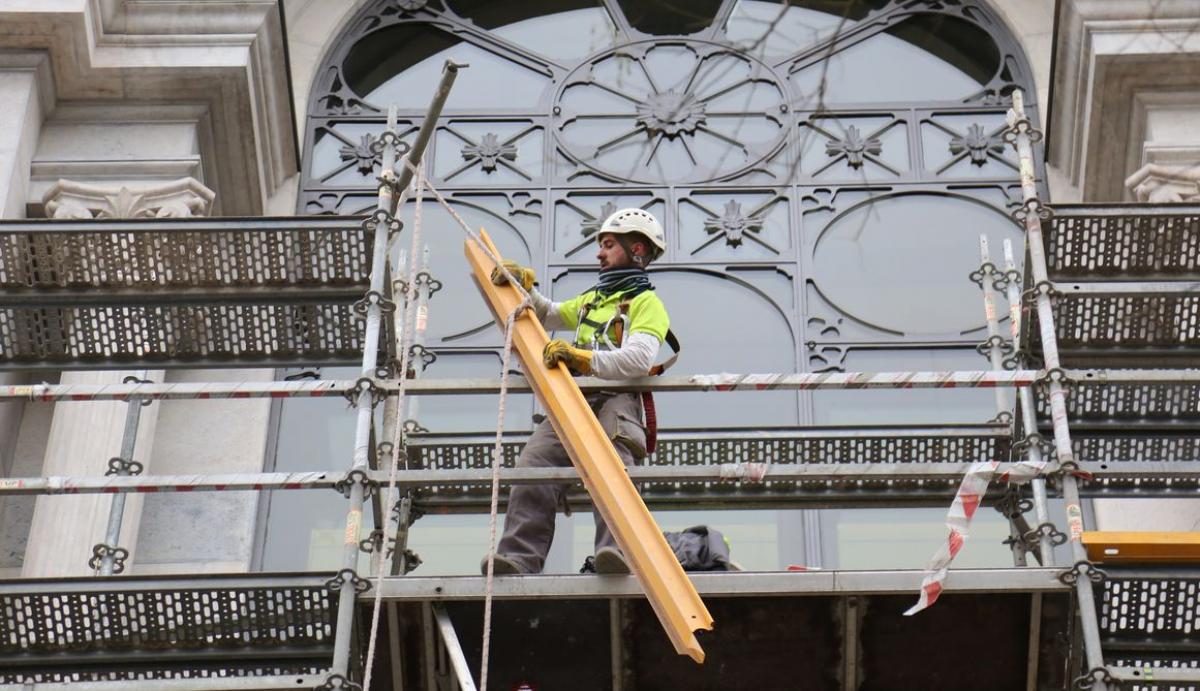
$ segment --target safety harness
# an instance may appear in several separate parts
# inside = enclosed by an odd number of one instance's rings
[[[625,333],[629,327],[629,314],[632,298],[636,296],[628,296],[619,303],[613,317],[607,323],[600,323],[589,319],[588,315],[598,304],[591,300],[581,306],[578,315],[578,325],[591,327],[593,331],[593,347],[601,342],[613,349],[619,348],[622,344]],[[656,411],[652,391],[642,391],[641,395],[646,429],[646,454],[654,453],[657,445],[657,426]],[[673,352],[667,360],[651,367],[647,376],[659,376],[676,363],[680,355],[681,345],[673,331],[668,328],[664,341]],[[608,334],[611,327],[615,337],[610,341]],[[578,326],[576,332],[578,340]]]

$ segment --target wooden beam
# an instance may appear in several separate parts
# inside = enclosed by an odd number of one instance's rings
[[[513,348],[523,364],[526,375],[592,498],[594,505],[603,516],[677,652],[703,663],[704,653],[694,634],[698,630],[712,630],[713,620],[628,476],[625,466],[565,365],[549,369],[542,363],[542,352],[549,338],[535,315],[529,309],[514,322]],[[465,242],[465,252],[476,282],[496,320],[503,327],[508,317],[521,301],[520,293],[512,285],[494,286],[489,278],[495,264],[472,240]],[[480,234],[493,256],[501,257],[482,228]]]
[[[1154,563],[1165,564],[1200,563],[1200,532],[1129,532],[1107,531],[1084,531],[1082,540],[1091,561],[1110,563]]]

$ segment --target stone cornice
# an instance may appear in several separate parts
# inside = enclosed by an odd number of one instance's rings
[[[1082,188],[1085,200],[1114,200],[1122,197],[1126,173],[1126,153],[1134,140],[1139,146],[1146,133],[1128,125],[1139,122],[1138,103],[1150,92],[1200,89],[1200,18],[1196,14],[1194,0],[1062,0],[1055,72],[1053,76],[1054,104],[1050,128],[1052,162],[1061,168],[1072,184]]]
[[[1176,203],[1200,201],[1200,164],[1171,166],[1151,163],[1144,166],[1126,180],[1125,184],[1139,202],[1160,203]]]
[[[209,2],[180,3],[167,0],[6,0],[0,4],[0,49],[43,50],[50,54],[59,101],[137,102],[203,104],[209,111],[216,142],[215,160],[205,164],[213,169],[224,214],[260,215],[266,198],[295,172],[294,127],[289,108],[281,32],[274,0],[216,0]]]
[[[43,201],[48,217],[57,219],[124,218],[179,218],[208,216],[215,193],[190,176],[167,183],[132,189],[126,186],[114,187],[100,186],[60,179],[46,192]]]

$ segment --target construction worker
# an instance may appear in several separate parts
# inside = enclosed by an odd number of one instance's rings
[[[666,250],[663,228],[654,215],[642,209],[632,208],[615,212],[606,219],[598,231],[599,282],[581,294],[562,303],[553,302],[536,291],[534,270],[508,261],[503,264],[531,295],[532,307],[547,330],[574,330],[573,340],[553,339],[544,348],[544,364],[551,368],[562,362],[575,374],[617,380],[641,377],[651,373],[662,343],[668,338],[669,318],[666,309],[651,285],[645,268]],[[565,485],[514,485],[510,493],[503,534],[499,542],[494,562],[495,575],[541,573],[554,535],[556,510],[565,494]],[[588,402],[626,466],[646,456],[647,437],[641,396],[633,393],[601,392],[588,395]],[[536,427],[519,458],[517,467],[566,467],[572,462],[547,418]],[[629,568],[598,510],[594,512],[596,529],[594,567],[597,573],[629,573]],[[501,286],[509,280],[498,268],[491,275],[492,282]],[[486,575],[487,557],[480,566]]]

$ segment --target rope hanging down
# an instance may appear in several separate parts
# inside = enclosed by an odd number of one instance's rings
[[[451,206],[436,188],[426,182],[428,190],[459,225],[477,247],[504,273],[510,284],[518,290],[523,299],[505,320],[505,343],[502,356],[501,379],[498,397],[498,416],[495,440],[492,457],[492,478],[489,515],[489,538],[485,579],[484,619],[482,635],[480,675],[480,688],[486,690],[489,664],[492,605],[493,601],[494,567],[499,490],[506,402],[515,319],[531,305],[530,296],[520,283],[503,265],[501,261]]]
[[[489,545],[486,576],[480,688],[487,688],[488,662],[490,650],[491,615],[493,595],[495,542],[506,400],[511,356],[513,327],[516,318],[531,305],[529,294],[489,248],[424,176],[423,166],[415,167],[405,158],[400,162],[414,172],[415,183],[413,237],[409,278],[407,282],[407,296],[404,314],[405,324],[399,372],[400,377],[397,406],[397,421],[403,418],[405,385],[410,354],[408,344],[412,338],[416,283],[417,263],[415,257],[418,250],[422,223],[422,199],[426,189],[452,217],[481,251],[496,264],[522,296],[522,301],[507,317],[505,325],[505,343],[502,358],[502,371],[498,401],[498,420],[492,462],[492,480],[489,525]],[[387,561],[381,559],[376,578],[375,600],[372,615],[363,687],[369,690],[376,645],[382,598],[381,582]],[[395,502],[395,485],[402,439],[402,425],[396,424],[393,431],[391,469],[390,467],[387,507]],[[383,544],[387,544],[386,529]]]

